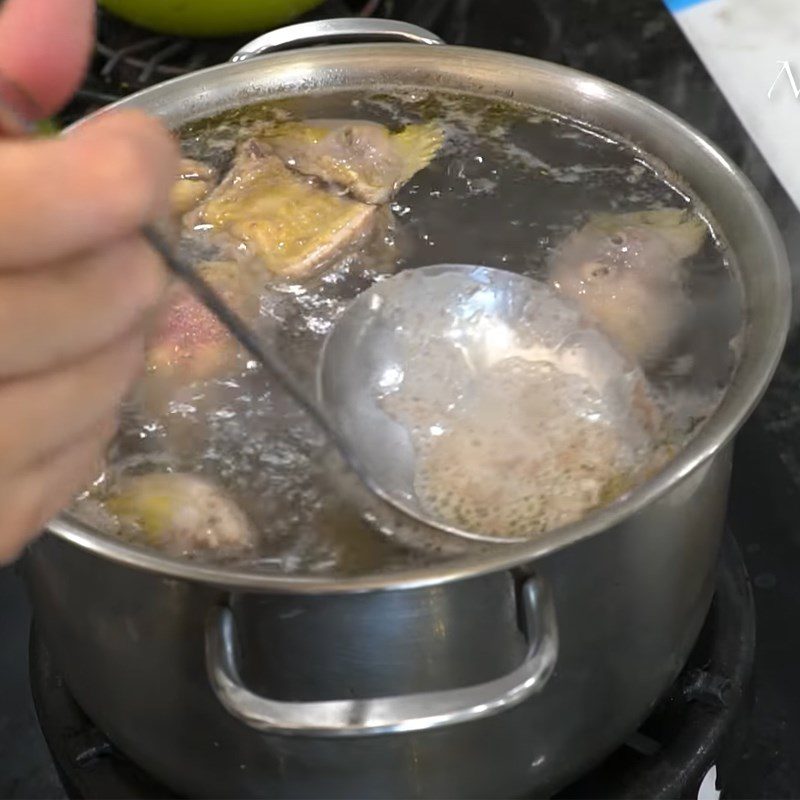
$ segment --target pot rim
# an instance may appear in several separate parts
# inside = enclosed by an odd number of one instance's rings
[[[466,553],[438,563],[382,574],[345,577],[258,573],[238,568],[207,565],[161,554],[96,533],[68,512],[48,523],[48,531],[85,550],[118,563],[173,577],[220,586],[258,591],[332,594],[416,588],[460,580],[518,566],[617,526],[659,498],[700,467],[730,441],[760,399],[778,365],[789,328],[792,284],[784,244],[769,210],[747,177],[705,136],[665,108],[623,87],[573,69],[527,57],[474,48],[449,46],[424,47],[416,44],[351,44],[320,47],[312,51],[275,53],[239,63],[218,65],[164,82],[128,97],[101,110],[135,106],[168,117],[170,93],[195,87],[193,113],[185,116],[185,121],[204,117],[224,108],[246,105],[281,94],[253,91],[253,84],[235,102],[213,108],[202,107],[208,93],[197,89],[214,85],[214,78],[298,69],[307,87],[310,69],[375,68],[375,57],[394,58],[409,77],[400,86],[431,89],[423,80],[426,67],[433,73],[483,70],[490,80],[488,85],[477,84],[470,93],[498,99],[518,100],[496,86],[509,74],[521,86],[536,84],[536,79],[558,85],[558,91],[572,90],[577,109],[614,111],[638,133],[600,124],[584,115],[540,105],[541,109],[582,121],[641,147],[645,154],[658,157],[683,175],[675,160],[698,161],[703,168],[698,179],[682,178],[712,213],[736,254],[744,287],[745,327],[739,367],[720,404],[691,441],[661,472],[623,498],[567,526],[557,528],[527,542],[490,545],[490,551]],[[740,222],[750,224],[749,240],[758,239],[749,267],[732,240]],[[725,204],[737,220],[726,225],[714,208]],[[661,139],[655,152],[638,139]],[[711,179],[716,184],[703,193],[696,184]],[[400,88],[398,84],[373,82],[372,87]],[[669,140],[674,150],[663,154]],[[537,107],[532,100],[521,100],[524,104]]]

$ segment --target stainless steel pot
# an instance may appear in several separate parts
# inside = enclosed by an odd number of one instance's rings
[[[684,177],[713,213],[735,252],[741,269],[748,319],[739,371],[722,405],[682,454],[661,474],[624,501],[526,544],[501,546],[454,561],[393,575],[342,579],[256,575],[177,561],[103,538],[68,517],[59,518],[27,554],[25,568],[38,622],[78,702],[124,751],[151,773],[186,796],[341,797],[507,797],[551,793],[600,759],[637,726],[683,665],[709,607],[726,507],[732,436],[760,397],[778,361],[789,319],[789,280],[785,254],[771,218],[750,184],[716,148],[674,116],[642,98],[593,77],[530,59],[472,49],[404,43],[340,45],[252,58],[264,49],[326,40],[387,38],[436,43],[435,36],[396,23],[347,20],[269,33],[237,55],[235,63],[198,72],[139,93],[120,104],[153,111],[172,125],[259,99],[335,88],[414,87],[446,89],[505,98],[555,110],[616,132],[662,159]]]

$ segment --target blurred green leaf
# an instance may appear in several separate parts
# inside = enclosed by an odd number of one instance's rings
[[[39,135],[46,136],[57,135],[60,130],[56,121],[52,119],[45,119],[36,123],[36,130]]]

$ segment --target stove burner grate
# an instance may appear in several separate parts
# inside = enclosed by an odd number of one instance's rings
[[[66,126],[138,90],[201,68],[225,62],[240,47],[258,34],[214,39],[156,35],[100,9],[98,13],[97,37],[94,56],[88,77],[74,99],[58,118],[59,125]],[[447,43],[508,50],[557,61],[558,52],[553,42],[551,22],[542,15],[537,3],[509,10],[508,15],[498,15],[492,5],[475,0],[328,0],[301,20],[354,16],[375,16],[412,23],[439,34]],[[508,30],[515,32],[509,41]]]
[[[218,39],[204,39],[153,34],[101,10],[98,18],[96,52],[98,64],[95,68],[100,78],[107,83],[122,81],[128,90],[144,88],[154,83],[179,76],[226,60],[238,47],[256,35]],[[378,12],[385,0],[329,0],[319,10],[302,18],[307,19],[340,16],[371,16]]]

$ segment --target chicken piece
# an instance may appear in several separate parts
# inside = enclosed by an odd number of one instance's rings
[[[226,328],[208,308],[184,284],[177,284],[170,304],[148,350],[148,367],[162,378],[183,383],[210,377],[235,362],[238,346]],[[225,262],[207,262],[198,266],[199,273],[215,288],[235,311],[248,319],[256,315],[259,301],[258,293],[248,280],[246,266],[225,260]]]
[[[409,125],[399,132],[391,132],[381,124],[364,121],[340,120],[314,120],[306,122],[291,122],[280,124],[266,131],[263,136],[275,153],[287,164],[299,172],[342,187],[355,199],[372,204],[385,204],[398,188],[431,162],[445,140],[441,128],[433,123]]]
[[[658,359],[669,347],[689,312],[690,306],[683,287],[682,261],[698,252],[707,234],[706,224],[699,218],[681,209],[659,209],[648,211],[615,215],[599,214],[592,217],[584,227],[570,235],[555,252],[549,263],[549,280],[563,295],[577,302],[586,318],[604,332],[626,356],[641,363]]]
[[[186,222],[191,226],[209,226],[228,240],[238,252],[259,257],[270,272],[280,277],[297,278],[306,276],[338,254],[369,230],[376,207],[325,191],[312,180],[294,173],[262,143],[252,139],[240,145],[230,172],[202,205],[188,216]]]
[[[176,217],[182,216],[197,206],[204,199],[211,189],[215,180],[215,174],[213,169],[207,165],[192,159],[185,158],[181,160],[179,178],[173,186],[171,193],[171,206]]]
[[[108,510],[117,518],[122,535],[175,555],[190,554],[211,551],[236,552],[252,548],[256,539],[255,533],[246,515],[224,492],[209,481],[196,475],[176,473],[154,473],[124,478],[115,492],[105,503]]]
[[[198,397],[191,385],[198,381],[221,377],[245,370],[244,352],[223,324],[196,297],[183,283],[173,285],[171,297],[148,348],[147,357],[148,369],[144,379],[138,384],[135,400],[139,408],[149,416],[158,418],[167,433],[171,449],[177,453],[192,452],[192,442],[199,434],[195,427],[179,413],[172,413],[172,404],[190,402],[194,407],[207,409],[212,406],[220,388],[207,383]],[[257,282],[250,273],[249,264],[232,262],[206,262],[196,268],[227,301],[231,307],[247,320],[254,319],[258,312],[260,300]]]
[[[384,126],[365,122],[315,122],[313,126],[303,123],[285,123],[266,130],[257,138],[241,143],[228,176],[186,220],[190,226],[209,226],[240,252],[260,257],[270,272],[284,278],[304,278],[354,245],[376,223],[375,204],[385,202],[402,183],[430,162],[442,144],[442,132],[434,125],[412,125],[398,133],[390,133]],[[319,185],[319,180],[343,186],[353,197],[342,196]]]

